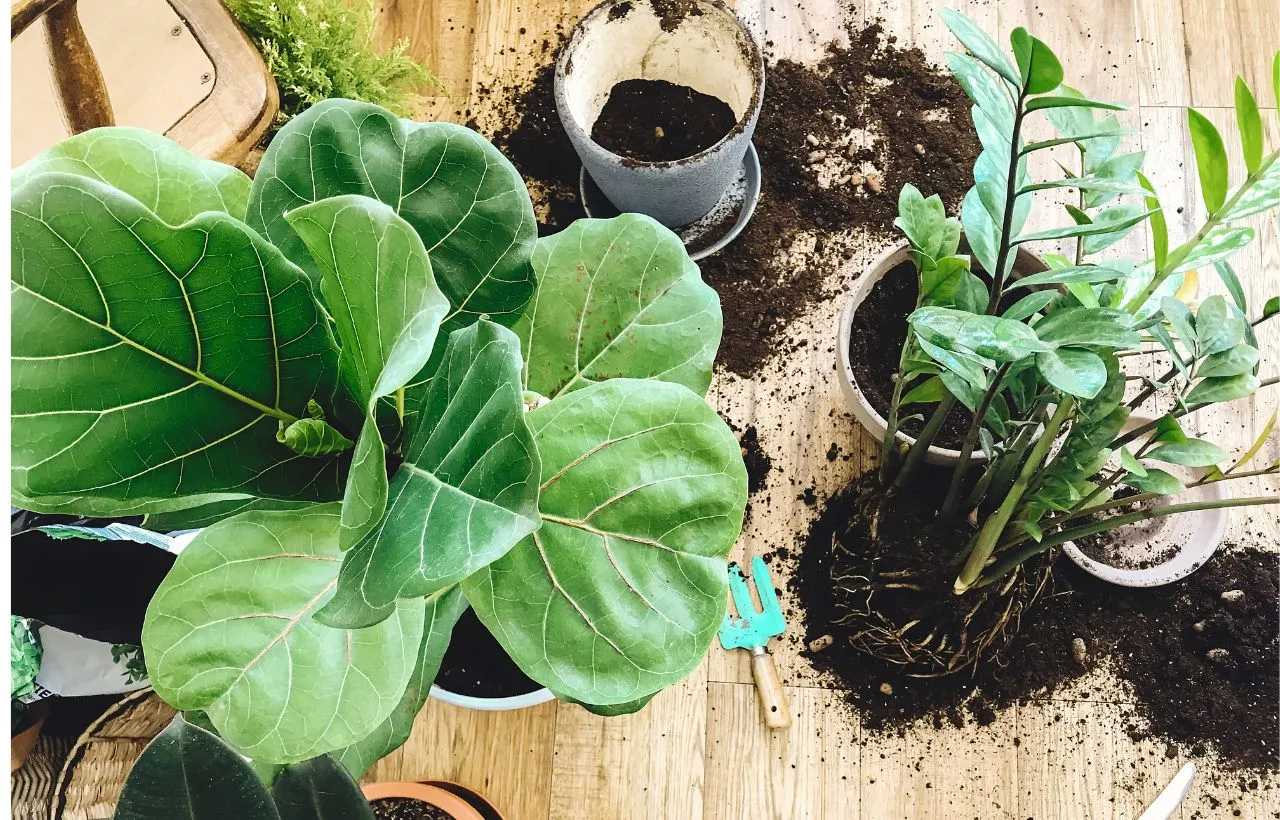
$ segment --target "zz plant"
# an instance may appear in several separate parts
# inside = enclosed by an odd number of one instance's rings
[[[356,775],[405,740],[438,668],[453,625],[468,605],[528,675],[564,698],[608,714],[631,711],[696,667],[724,613],[727,553],[739,534],[745,502],[745,471],[736,439],[704,399],[721,333],[720,303],[674,234],[642,215],[579,222],[559,235],[537,240],[531,201],[515,168],[479,135],[457,125],[403,121],[377,106],[338,99],[314,106],[279,131],[252,182],[235,169],[193,157],[161,137],[130,129],[105,129],[70,138],[16,171],[13,183],[13,477],[16,504],[29,509],[110,517],[141,515],[151,529],[202,527],[151,600],[142,637],[155,691],[259,764],[290,764],[330,753]]]
[[[973,416],[937,519],[948,527],[967,517],[974,533],[959,545],[954,593],[972,596],[1009,593],[1025,562],[1066,541],[1145,519],[1203,508],[1277,503],[1274,496],[1201,503],[1149,503],[1184,490],[1184,483],[1157,463],[1208,469],[1196,484],[1277,472],[1277,464],[1244,471],[1274,427],[1274,415],[1253,447],[1232,465],[1221,447],[1183,433],[1178,420],[1189,412],[1250,395],[1275,381],[1259,382],[1257,326],[1280,312],[1280,298],[1252,309],[1227,258],[1253,240],[1255,230],[1241,221],[1280,206],[1280,150],[1264,151],[1262,120],[1249,87],[1237,79],[1236,105],[1246,177],[1232,188],[1223,139],[1207,118],[1191,109],[1188,120],[1207,217],[1193,236],[1176,245],[1155,189],[1141,171],[1143,152],[1121,153],[1120,105],[1092,100],[1063,84],[1063,68],[1048,46],[1019,27],[1011,33],[1012,58],[963,15],[945,10],[942,18],[968,52],[947,54],[948,67],[974,103],[971,116],[982,147],[959,219],[948,217],[938,196],[925,197],[909,184],[901,192],[897,225],[906,233],[918,271],[920,297],[901,356],[881,459],[880,481],[892,494],[910,486],[921,458],[957,401]],[[905,626],[867,646],[872,651],[938,673],[967,667],[991,638],[955,641],[946,649],[947,631]],[[1075,203],[1064,206],[1070,224],[1034,233],[1024,228],[1036,192],[1075,190]],[[1073,146],[1080,160],[1078,173],[1061,166],[1062,177],[1036,182],[1027,171],[1030,157],[1054,146]],[[1232,297],[1210,296],[1195,311],[1177,298],[1188,277],[1213,267]],[[1045,242],[1069,243],[1069,255],[1044,254],[1048,270],[1016,278],[1013,267],[1019,247]],[[918,439],[908,446],[895,444],[902,406],[913,403],[936,404]],[[1150,232],[1150,259],[1097,259],[1097,255],[1145,224]],[[1166,352],[1174,363],[1159,380],[1126,374],[1123,359]],[[1042,117],[1057,131],[1051,139],[1027,141],[1028,128]],[[1145,406],[1157,421],[1125,431],[1131,412]],[[1135,489],[1135,496],[1112,498],[1121,485]],[[1280,97],[1279,54],[1274,64],[1276,92]],[[1003,630],[1012,619],[997,618],[991,629]],[[977,451],[988,457],[978,470]]]

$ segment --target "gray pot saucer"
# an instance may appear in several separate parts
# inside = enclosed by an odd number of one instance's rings
[[[754,144],[749,144],[738,174],[719,201],[705,216],[689,224],[672,229],[683,241],[691,259],[697,261],[720,251],[736,238],[750,221],[759,199],[761,190],[761,168]],[[579,190],[580,203],[589,218],[612,218],[621,212],[601,191],[584,166],[580,171]]]

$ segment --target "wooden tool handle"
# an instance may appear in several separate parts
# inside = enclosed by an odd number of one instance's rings
[[[766,725],[772,730],[781,730],[789,728],[791,724],[791,717],[789,707],[773,658],[764,647],[758,647],[752,650],[751,665],[755,684]]]

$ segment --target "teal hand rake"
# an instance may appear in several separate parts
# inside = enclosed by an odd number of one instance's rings
[[[752,577],[762,608],[757,610],[740,567],[735,562],[728,566],[728,580],[738,617],[734,618],[731,612],[727,612],[718,634],[721,645],[725,650],[741,648],[750,650],[752,671],[766,724],[771,730],[787,729],[791,723],[791,715],[775,664],[766,647],[769,638],[782,634],[785,629],[785,623],[775,588],[763,560],[757,555],[752,561]]]

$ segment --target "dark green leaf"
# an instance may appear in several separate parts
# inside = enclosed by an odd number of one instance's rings
[[[1205,467],[1214,465],[1229,458],[1229,454],[1217,445],[1202,439],[1189,438],[1184,441],[1161,444],[1150,451],[1147,455],[1151,459],[1193,467]]]
[[[726,556],[738,538],[746,499],[746,476],[737,439],[704,399],[680,384],[653,380],[613,379],[566,393],[527,414],[542,459],[541,528],[501,558],[463,581],[463,589],[476,613],[525,673],[563,696],[598,705],[619,705],[643,698],[689,674],[703,658],[724,616],[728,591]]]
[[[940,401],[948,395],[947,389],[939,377],[934,376],[914,388],[901,398],[901,404],[906,405],[917,403],[930,403]]]
[[[1246,323],[1237,312],[1231,309],[1222,294],[1214,294],[1203,301],[1196,313],[1195,324],[1197,357],[1201,358],[1230,349],[1236,345],[1244,338]]]
[[[1214,353],[1206,358],[1197,369],[1196,375],[1201,378],[1210,377],[1222,377],[1235,376],[1254,373],[1259,360],[1259,350],[1243,342],[1227,350]]]
[[[1017,288],[1051,284],[1058,284],[1071,282],[1092,283],[1113,282],[1125,276],[1124,272],[1111,267],[1096,265],[1083,265],[1045,271],[1017,279],[1006,288],[1006,292]]]
[[[1243,156],[1247,172],[1252,175],[1260,166],[1264,149],[1263,126],[1254,96],[1242,77],[1236,76],[1234,92],[1236,116],[1241,139]]]
[[[1256,375],[1250,373],[1231,377],[1213,377],[1204,379],[1197,384],[1184,399],[1189,408],[1231,401],[1252,395],[1260,386],[1260,381]]]
[[[143,626],[142,639],[153,689],[175,709],[204,711],[223,738],[245,754],[261,762],[292,763],[350,745],[369,734],[388,717],[408,682],[423,626],[423,600],[401,602],[395,614],[376,626],[352,631],[324,627],[313,616],[335,587],[342,554],[338,547],[339,505],[333,502],[296,511],[250,511],[202,530],[180,555],[151,600]]]
[[[637,713],[652,700],[653,695],[648,696],[624,703],[612,705],[597,705],[586,703],[556,694],[558,698],[578,705],[593,714],[604,717],[614,717]]]
[[[1230,263],[1223,261],[1214,263],[1215,270],[1238,308],[1242,312],[1247,312],[1247,301],[1242,284]]]
[[[1265,302],[1263,312],[1263,317],[1269,317],[1277,313],[1280,313],[1280,296],[1270,298]]]
[[[539,282],[537,292],[514,329],[522,341],[524,357],[523,388],[550,397],[613,377],[648,378],[683,384],[701,395],[706,393],[722,327],[719,297],[701,278],[678,236],[654,220],[639,214],[626,214],[609,220],[580,220],[561,232],[539,240],[533,259]]]
[[[126,515],[194,505],[180,497],[256,495],[284,498],[332,498],[338,493],[336,459],[304,459],[276,440],[278,425],[304,417],[309,400],[328,401],[333,389],[333,345],[304,274],[266,241],[226,214],[206,211],[177,228],[167,225],[130,196],[86,177],[57,172],[38,174],[12,194],[12,456],[15,489],[27,496],[75,496],[91,498],[99,515]]]
[[[1060,95],[1052,95],[1033,98],[1026,103],[1026,111],[1033,111],[1066,107],[1076,107],[1123,111],[1129,108],[1122,104],[1091,100],[1079,97]]]
[[[984,390],[988,381],[983,368],[993,368],[995,363],[966,352],[948,350],[934,344],[923,338],[916,338],[922,349],[945,369],[940,375],[946,381],[946,377],[949,372],[958,375],[963,381]]]
[[[240,820],[281,820],[266,787],[244,758],[215,735],[178,717],[148,744],[130,770],[114,814],[115,820],[202,820],[219,817]]]
[[[1024,89],[1028,94],[1042,94],[1055,90],[1063,80],[1063,68],[1054,54],[1043,42],[1031,35],[1021,26],[1013,30],[1010,37]]]
[[[1004,319],[1020,321],[1030,317],[1058,298],[1058,294],[1054,291],[1040,291],[1029,294],[1020,299],[1001,314]]]
[[[1188,439],[1176,418],[1171,414],[1166,414],[1157,420],[1157,425],[1151,440],[1157,442],[1182,442]]]
[[[1124,311],[1108,308],[1069,307],[1055,311],[1037,324],[1034,329],[1041,340],[1054,346],[1081,345],[1096,345],[1122,349],[1138,347],[1141,343],[1141,334],[1131,329],[1132,316]]]
[[[966,49],[986,65],[1016,87],[1021,85],[1019,74],[998,45],[971,20],[960,12],[944,8],[939,12],[943,22]]]
[[[1205,205],[1210,214],[1217,212],[1222,206],[1226,198],[1228,183],[1228,161],[1222,139],[1216,127],[1203,115],[1194,109],[1187,110],[1189,128],[1195,153],[1197,169]]]
[[[1020,236],[1014,240],[1014,244],[1069,238],[1114,232],[1137,224],[1149,217],[1151,213],[1144,211],[1137,215],[1111,223],[1105,224],[1072,225]]]
[[[409,437],[403,461],[392,482],[386,516],[345,555],[335,596],[316,616],[323,623],[355,629],[377,623],[395,611],[397,600],[423,597],[458,582],[499,557],[539,526],[537,511],[539,459],[526,418],[520,382],[520,346],[514,332],[483,319],[452,334]]]
[[[1036,362],[1040,371],[1053,386],[1071,395],[1086,399],[1091,398],[1098,394],[1106,383],[1107,373],[1105,364],[1098,354],[1081,348],[1063,348],[1056,350],[1037,354]]]
[[[950,350],[958,346],[963,350],[997,362],[1013,361],[1050,348],[1037,337],[1035,332],[1023,323],[988,315],[976,315],[953,309],[932,306],[917,309],[909,317],[909,323],[918,335],[935,345]]]
[[[282,820],[374,820],[375,817],[368,801],[351,775],[328,755],[322,755],[311,759],[284,767],[278,774],[273,784],[271,794]]]
[[[935,305],[950,306],[955,304],[957,291],[969,269],[969,261],[968,257],[950,256],[938,259],[932,266],[920,269],[920,304],[925,305]]]
[[[1127,474],[1120,483],[1131,486],[1144,492],[1156,493],[1164,495],[1171,495],[1184,491],[1185,487],[1179,479],[1166,471],[1156,468],[1147,468],[1145,475]]]
[[[399,702],[388,718],[369,734],[354,743],[332,754],[354,778],[360,778],[379,760],[402,746],[410,736],[415,719],[424,706],[450,640],[454,626],[468,605],[459,586],[451,586],[429,597],[426,602],[424,630],[415,666],[407,687]]]

